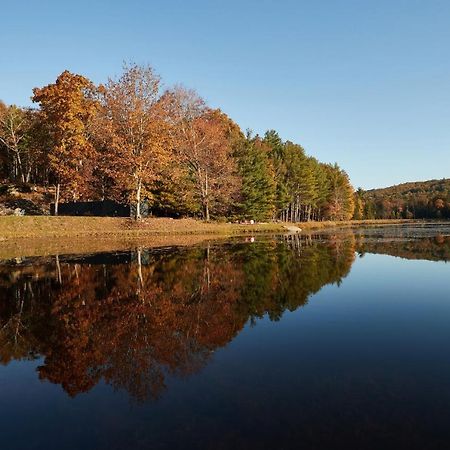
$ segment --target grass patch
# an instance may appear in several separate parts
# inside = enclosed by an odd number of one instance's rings
[[[229,235],[253,232],[282,232],[284,229],[282,224],[274,223],[248,225],[224,223],[207,223],[192,219],[176,219],[160,218],[144,219],[137,222],[131,219],[125,218],[99,217],[74,217],[62,216],[58,217],[48,216],[5,216],[0,218],[0,236],[3,240],[10,239],[46,237],[75,237],[116,235],[125,236],[167,235],[182,234],[225,234]]]

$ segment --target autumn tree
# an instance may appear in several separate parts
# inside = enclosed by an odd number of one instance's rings
[[[364,192],[362,188],[358,188],[356,192],[354,194],[354,203],[355,207],[354,208],[353,219],[356,220],[362,220],[364,217]]]
[[[12,182],[31,183],[45,185],[48,181],[49,171],[47,153],[51,144],[47,122],[42,111],[28,108],[20,108],[16,106],[7,106],[0,102],[0,171],[5,178]]]
[[[2,103],[0,105],[0,143],[5,148],[4,161],[6,162],[8,175],[12,180],[19,180],[23,183],[29,182],[33,165],[33,161],[32,146],[30,146],[30,132],[33,126],[35,112],[29,109],[21,108],[14,105],[7,106]]]
[[[326,168],[329,181],[329,190],[327,202],[327,218],[331,220],[349,220],[352,218],[354,211],[354,206],[353,189],[350,183],[348,176],[345,171],[341,170],[337,164],[332,165],[327,165]]]
[[[28,181],[35,184],[47,186],[53,177],[49,162],[49,151],[51,150],[53,142],[49,124],[46,119],[44,112],[38,109],[33,109],[29,111],[29,126],[28,131],[25,137],[24,144],[26,147],[26,164]]]
[[[50,169],[56,179],[55,208],[55,215],[58,215],[58,204],[61,197],[76,200],[88,190],[89,186],[90,172],[93,168],[88,165],[95,151],[92,142],[89,129],[90,123],[97,111],[97,102],[95,98],[95,86],[86,78],[80,75],[73,74],[66,70],[57,78],[56,82],[43,87],[34,89],[32,100],[40,105],[49,129],[52,141],[48,156]],[[61,196],[61,187],[65,188]]]
[[[141,203],[143,198],[149,198],[151,190],[160,176],[163,169],[170,159],[171,141],[171,136],[160,98],[160,78],[150,66],[140,66],[133,64],[124,66],[123,74],[117,79],[110,79],[106,85],[101,90],[101,110],[96,127],[97,142],[101,144],[99,170],[103,177],[107,178],[119,186],[120,190],[126,193],[127,199],[135,208],[135,219],[141,218]]]
[[[0,106],[0,142],[4,147],[6,151],[4,158],[5,161],[12,159],[12,167],[8,172],[12,175],[13,179],[18,178],[23,182],[25,182],[25,172],[23,168],[22,159],[23,148],[22,144],[26,131],[26,120],[24,111],[14,105],[7,107],[3,103]],[[11,154],[12,158],[8,158]]]
[[[207,107],[202,99],[193,91],[179,87],[167,93],[165,99],[174,129],[177,155],[181,163],[185,165],[193,181],[193,187],[201,203],[203,220],[210,221],[211,210],[215,215],[227,213],[237,200],[240,180],[239,180],[236,160],[233,157],[235,140],[241,133],[237,125],[232,122],[226,115],[219,110],[214,110]]]

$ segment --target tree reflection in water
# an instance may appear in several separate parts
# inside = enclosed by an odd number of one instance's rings
[[[3,263],[0,267],[0,359],[4,365],[13,360],[43,358],[43,363],[38,369],[39,377],[61,385],[71,397],[88,391],[102,379],[116,389],[124,389],[137,401],[159,398],[164,391],[166,374],[183,377],[199,371],[208,361],[215,350],[228,344],[246,324],[267,314],[271,320],[278,320],[286,310],[293,311],[307,303],[309,296],[330,283],[340,283],[349,272],[356,252],[392,252],[395,247],[383,248],[382,243],[364,241],[361,236],[350,234],[317,239],[308,236],[288,236],[252,243],[205,244],[201,247],[159,250],[137,249],[132,252],[74,257],[63,257],[20,263]],[[441,236],[418,242],[421,257],[433,259],[437,254],[442,259],[448,258],[449,239]],[[400,256],[406,256],[413,243],[402,244],[398,250]]]

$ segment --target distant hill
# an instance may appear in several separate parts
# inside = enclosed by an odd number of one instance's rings
[[[447,179],[425,181],[409,182],[396,185],[384,188],[373,189],[365,191],[369,197],[374,198],[381,196],[404,196],[409,197],[423,194],[428,196],[439,195],[450,196],[450,178],[445,178]]]
[[[411,182],[401,184],[389,187],[364,191],[359,189],[355,195],[355,202],[357,206],[355,213],[355,218],[359,217],[368,219],[377,218],[450,218],[450,178],[447,179]]]

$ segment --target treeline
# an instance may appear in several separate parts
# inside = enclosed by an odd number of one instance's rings
[[[355,219],[398,219],[402,218],[411,219],[450,219],[450,179],[443,179],[418,182],[406,183],[382,189],[376,189],[365,191],[358,189],[355,193],[355,211],[354,215]]]
[[[83,76],[64,71],[53,84],[34,89],[32,99],[38,108],[21,108],[0,103],[0,177],[7,183],[32,184],[54,190],[56,214],[61,201],[113,200],[126,204],[136,205],[136,218],[141,217],[140,206],[145,199],[154,214],[160,215],[201,217],[206,220],[223,217],[262,220],[306,221],[311,220],[346,220],[352,218],[354,210],[354,192],[346,173],[336,165],[324,164],[307,155],[301,146],[288,141],[284,142],[275,131],[269,131],[263,136],[253,136],[249,131],[245,134],[222,110],[210,108],[194,91],[179,86],[163,90],[160,78],[150,66],[127,65],[119,77],[97,86]]]

